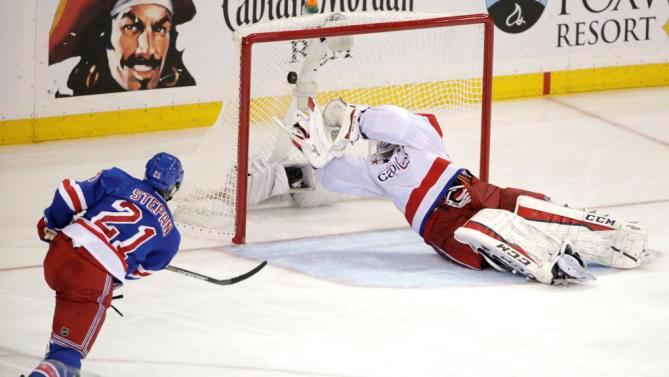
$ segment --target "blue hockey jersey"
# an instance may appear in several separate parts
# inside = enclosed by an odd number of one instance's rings
[[[136,279],[147,276],[166,267],[177,252],[180,241],[180,235],[174,224],[171,212],[163,198],[147,182],[134,178],[119,168],[113,168],[108,170],[103,170],[94,177],[85,181],[63,180],[56,192],[52,203],[44,212],[49,227],[59,230],[71,238],[74,245],[83,247],[95,257],[106,270],[120,282],[124,279]]]

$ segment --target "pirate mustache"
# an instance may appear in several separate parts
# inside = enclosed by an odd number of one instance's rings
[[[132,68],[137,65],[143,65],[148,66],[154,69],[160,67],[162,63],[162,59],[157,59],[152,55],[147,59],[143,57],[135,55],[131,55],[127,58],[122,58],[120,62],[121,67],[123,68],[125,67]]]

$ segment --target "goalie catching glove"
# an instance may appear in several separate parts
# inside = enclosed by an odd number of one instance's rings
[[[334,149],[332,142],[326,132],[323,121],[323,117],[319,108],[314,101],[312,97],[309,97],[308,102],[309,107],[308,116],[301,112],[297,111],[295,117],[295,121],[291,126],[287,126],[277,118],[274,118],[275,123],[288,133],[293,143],[303,154],[309,163],[315,168],[320,168],[325,166],[334,158],[341,157],[343,151]]]

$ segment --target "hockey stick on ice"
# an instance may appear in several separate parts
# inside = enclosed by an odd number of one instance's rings
[[[164,269],[171,271],[187,276],[215,284],[220,285],[229,285],[237,283],[249,278],[264,268],[268,261],[263,261],[263,262],[251,270],[241,275],[234,277],[226,279],[217,279],[184,269],[176,266],[169,265]]]

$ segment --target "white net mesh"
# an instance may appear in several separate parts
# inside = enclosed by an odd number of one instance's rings
[[[330,51],[317,69],[315,80],[318,85],[316,100],[322,107],[331,99],[341,97],[350,103],[370,105],[392,104],[420,112],[436,113],[446,134],[458,134],[458,147],[449,149],[452,155],[457,153],[459,165],[477,167],[481,113],[484,31],[483,24],[470,25],[353,35],[353,45],[350,51]],[[175,200],[175,218],[180,224],[223,235],[233,235],[236,218],[237,162],[239,111],[239,80],[225,101],[221,115],[205,136],[188,171],[182,190]],[[294,147],[286,154],[278,147],[285,139],[281,131],[272,121],[273,117],[283,119],[290,106],[295,86],[287,81],[288,72],[301,72],[308,43],[323,43],[318,39],[307,41],[291,41],[254,44],[251,68],[251,97],[245,100],[250,101],[250,128],[249,159],[278,156],[291,160],[301,160],[299,153]],[[240,31],[236,36],[239,56],[241,37],[253,33],[311,29],[327,26],[351,25],[433,18],[445,16],[437,14],[397,13],[352,13],[344,16],[316,15],[256,25]],[[351,153],[367,153],[367,146],[360,143]],[[240,67],[235,67],[235,77],[239,77]]]

